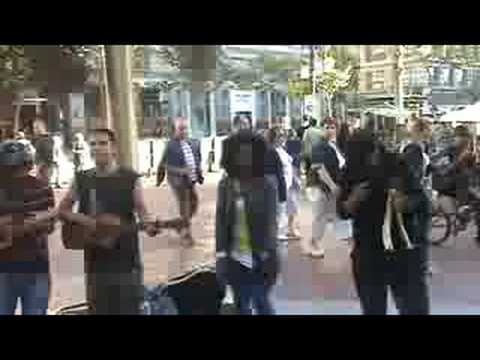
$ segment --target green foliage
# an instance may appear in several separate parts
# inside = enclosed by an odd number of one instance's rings
[[[33,73],[33,66],[31,60],[25,56],[25,47],[18,45],[13,46],[7,45],[0,45],[0,88],[7,89],[15,89],[22,86],[24,82],[29,80]]]
[[[301,97],[312,94],[312,90],[311,81],[308,79],[289,79],[288,84],[288,92],[290,96],[295,97]]]

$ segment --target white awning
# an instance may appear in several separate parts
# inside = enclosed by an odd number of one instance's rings
[[[367,112],[378,116],[390,117],[393,118],[397,118],[399,115],[398,111],[395,109],[387,107],[374,107],[370,108],[367,108],[362,111],[365,113]],[[401,115],[404,119],[405,118],[409,117],[412,113],[412,112],[405,110],[404,110]]]
[[[467,123],[465,122],[474,123],[480,123],[480,102],[476,103],[477,104],[470,105],[461,110],[457,111],[453,111],[443,115],[440,119],[441,122],[458,123]]]

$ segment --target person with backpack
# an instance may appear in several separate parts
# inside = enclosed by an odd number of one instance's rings
[[[417,223],[416,236],[411,239],[419,249],[423,258],[423,262],[426,266],[425,271],[431,274],[431,267],[429,257],[429,239],[431,231],[432,221],[432,198],[429,178],[430,158],[428,154],[427,146],[431,133],[430,123],[425,119],[416,117],[409,119],[407,125],[408,137],[401,148],[400,153],[407,167],[408,172],[407,185],[409,189],[411,201],[411,207],[416,211],[406,211],[405,216],[410,224]]]
[[[264,156],[268,149],[265,139],[249,130],[241,130],[231,137],[224,158],[226,176],[218,183],[218,190],[216,212],[216,243],[217,275],[221,283],[232,286],[235,305],[238,313],[244,315],[252,314],[254,308],[259,315],[274,315],[274,309],[270,299],[270,292],[275,283],[279,267],[277,249],[277,190],[272,180],[265,176]]]
[[[28,315],[47,315],[50,287],[48,245],[48,235],[53,232],[56,216],[53,190],[41,180],[29,174],[33,167],[33,156],[25,144],[17,141],[6,141],[0,144],[0,171],[2,175],[0,179],[0,315],[14,315],[18,299],[20,300],[23,314]]]
[[[401,315],[428,315],[430,311],[429,287],[425,270],[426,265],[423,249],[418,244],[416,238],[425,230],[423,225],[419,224],[417,215],[424,212],[421,198],[414,186],[415,177],[409,169],[404,157],[396,153],[388,153],[384,145],[379,142],[371,131],[362,130],[355,133],[348,142],[345,173],[340,185],[341,191],[337,205],[337,210],[343,219],[351,218],[353,222],[352,274],[360,302],[363,315],[387,315],[387,307],[388,289],[392,292],[395,303]]]

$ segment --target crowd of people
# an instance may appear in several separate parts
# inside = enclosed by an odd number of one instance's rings
[[[455,217],[458,202],[472,201],[478,210],[476,153],[470,132],[463,126],[455,128],[455,144],[435,154],[429,154],[430,125],[426,119],[413,118],[408,121],[408,136],[395,151],[390,150],[368,129],[355,129],[347,122],[332,118],[325,119],[319,124],[312,118],[295,130],[275,126],[261,134],[253,128],[251,118],[235,117],[233,131],[223,143],[221,165],[224,171],[218,186],[215,222],[216,257],[216,277],[221,288],[231,287],[237,314],[275,314],[271,293],[281,268],[278,246],[283,242],[299,240],[304,254],[316,258],[326,257],[323,243],[328,222],[348,219],[352,225],[352,272],[363,314],[387,314],[387,291],[391,290],[400,314],[428,314],[430,310],[428,279],[430,269],[429,241],[432,217],[432,187],[440,194],[439,199],[449,216]],[[139,173],[118,164],[116,134],[110,129],[94,129],[88,133],[88,143],[82,135],[76,135],[72,149],[76,175],[67,193],[56,207],[52,188],[59,183],[51,180],[53,173],[58,172],[53,143],[42,121],[34,121],[34,142],[29,142],[21,131],[14,139],[3,139],[0,147],[0,314],[14,314],[17,300],[21,300],[23,314],[46,314],[50,292],[49,264],[47,239],[60,221],[64,247],[85,251],[86,294],[91,314],[140,314],[144,294],[142,265],[139,247],[139,230],[154,238],[164,228],[176,228],[185,247],[192,247],[195,243],[190,223],[200,207],[197,186],[204,182],[199,141],[189,138],[187,118],[174,121],[174,136],[168,143],[157,172],[159,186],[166,177],[178,204],[179,218],[164,220],[157,218],[146,207]],[[297,224],[303,192],[312,203],[313,219],[311,239],[303,237]],[[85,168],[85,152],[90,150],[95,161],[94,168]]]

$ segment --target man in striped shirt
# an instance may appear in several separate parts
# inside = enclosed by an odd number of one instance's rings
[[[175,121],[175,136],[168,144],[158,170],[157,187],[163,182],[165,171],[168,176],[168,182],[173,191],[178,202],[179,210],[180,214],[184,219],[191,220],[198,210],[198,197],[195,186],[197,183],[203,184],[203,177],[201,167],[201,158],[200,145],[198,141],[192,139],[188,139],[188,119],[180,118]],[[184,246],[193,246],[194,244],[191,234],[191,229],[189,225],[183,232],[182,237]]]

